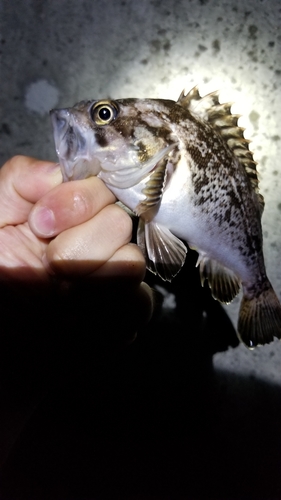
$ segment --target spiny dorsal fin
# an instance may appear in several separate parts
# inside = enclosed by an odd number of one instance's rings
[[[184,90],[180,95],[177,103],[189,110],[195,116],[211,124],[221,135],[240,162],[244,167],[253,188],[258,198],[261,215],[264,207],[264,200],[262,196],[259,192],[259,185],[256,163],[253,158],[253,154],[249,149],[249,145],[250,141],[244,138],[244,128],[238,126],[238,120],[241,115],[233,114],[231,112],[232,103],[219,103],[218,91],[213,92],[205,96],[201,97],[197,85],[186,94]]]

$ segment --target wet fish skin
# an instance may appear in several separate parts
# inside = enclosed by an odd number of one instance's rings
[[[256,166],[241,128],[237,126],[238,115],[231,115],[230,104],[220,104],[217,92],[202,98],[195,87],[188,94],[182,93],[178,101],[146,99],[129,99],[93,101],[83,101],[71,108],[51,111],[55,142],[62,169],[64,181],[96,175],[101,178],[121,202],[139,216],[138,243],[146,258],[148,268],[168,281],[180,270],[184,262],[187,250],[181,239],[198,252],[198,262],[202,285],[207,278],[213,297],[228,304],[236,295],[242,283],[243,294],[238,323],[238,336],[249,347],[271,342],[275,336],[281,339],[281,305],[267,277],[263,257],[261,219],[264,202],[259,192]]]

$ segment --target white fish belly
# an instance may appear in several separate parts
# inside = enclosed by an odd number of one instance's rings
[[[186,163],[186,159],[182,159],[179,163],[164,193],[159,211],[154,217],[154,221],[168,228],[174,235],[187,242],[190,248],[197,250],[201,254],[205,254],[209,258],[217,261],[236,272],[241,279],[247,281],[253,279],[253,269],[249,269],[248,264],[242,257],[238,248],[234,248],[233,241],[230,237],[229,231],[224,230],[224,226],[219,226],[216,221],[212,218],[212,214],[205,214],[200,206],[195,206],[194,201],[194,193],[191,178],[191,172]]]

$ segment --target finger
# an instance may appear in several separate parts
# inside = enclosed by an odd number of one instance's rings
[[[97,214],[105,206],[116,201],[115,197],[102,181],[96,177],[92,177],[84,180],[74,181],[61,184],[41,198],[31,211],[29,218],[29,224],[33,232],[40,237],[52,237],[70,228],[78,225],[87,221]]]
[[[137,294],[138,294],[137,298],[139,301],[139,313],[137,318],[138,322],[138,328],[140,328],[148,323],[152,317],[155,305],[154,294],[152,290],[146,282],[142,282],[139,287]]]
[[[57,164],[23,156],[16,156],[9,160],[0,170],[0,196],[1,202],[0,227],[10,224],[19,224],[26,221],[32,205],[47,192],[58,184],[62,182],[62,178],[60,168]]]
[[[121,279],[123,284],[131,286],[138,285],[144,278],[146,271],[146,265],[144,257],[139,247],[132,243],[128,243],[117,250],[110,259],[97,269],[89,277],[96,281],[103,280],[103,282],[108,279],[112,285],[114,281],[120,283]]]
[[[106,321],[103,315],[103,322],[108,321],[109,330],[121,341],[122,335],[130,344],[136,337],[136,332],[137,332],[148,323],[152,316],[154,304],[153,293],[151,289],[146,283],[142,282],[135,288],[129,287],[125,288],[119,287],[113,287],[109,294],[107,286],[107,290],[102,286],[102,293],[100,298],[101,308],[105,309],[107,304],[110,308],[110,314]],[[117,324],[119,328],[115,328]],[[110,322],[112,326],[110,328]]]
[[[152,316],[153,312],[153,292],[146,283],[142,282],[137,288],[133,289],[127,288],[127,290],[115,288],[110,294],[106,293],[101,295],[99,299],[100,306],[99,310],[109,311],[109,314],[101,317],[102,322],[101,327],[107,325],[106,331],[110,338],[110,345],[118,344],[116,345],[124,346],[133,342],[136,338],[139,331],[148,323]],[[93,303],[93,294],[92,301]]]
[[[42,256],[46,248],[47,243],[42,240],[39,242],[35,235],[30,231],[27,223],[18,226],[8,225],[0,230],[0,282],[7,281],[12,284],[12,282],[26,281],[26,283],[30,283],[36,280],[50,280],[50,277],[42,265]]]
[[[153,292],[145,283],[141,283],[136,287],[108,286],[108,283],[98,285],[91,279],[71,281],[70,286],[65,289],[65,294],[61,296],[60,311],[62,311],[63,325],[65,331],[83,332],[82,336],[89,332],[90,340],[89,347],[95,345],[95,352],[99,348],[113,350],[122,348],[133,340],[137,332],[150,320],[153,310]]]
[[[104,208],[94,217],[84,223],[60,233],[56,238],[51,241],[47,248],[44,263],[56,273],[61,273],[68,276],[75,275],[87,275],[92,273],[110,259],[118,249],[130,241],[132,230],[132,222],[128,214],[117,205],[109,205]]]
[[[146,283],[142,282],[146,272],[146,265],[144,257],[139,247],[134,244],[130,243],[118,249],[115,253],[105,264],[97,269],[90,277],[99,288],[99,291],[104,290],[107,297],[109,296],[108,289],[113,296],[115,304],[119,301],[123,304],[122,309],[126,306],[124,313],[126,317],[127,328],[133,333],[132,341],[135,336],[135,330],[140,328],[150,321],[154,308],[154,294],[152,290]]]

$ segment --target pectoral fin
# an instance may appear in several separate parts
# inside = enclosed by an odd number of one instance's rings
[[[223,303],[230,303],[235,297],[238,293],[240,288],[240,281],[238,277],[230,270],[214,260],[209,259],[205,254],[199,254],[198,260],[196,265],[199,265],[201,284],[203,286],[206,279],[208,280],[208,284],[211,289],[213,297]]]
[[[171,281],[174,276],[179,272],[185,261],[187,250],[186,246],[166,228],[152,221],[145,223],[141,218],[139,222],[137,238],[138,243],[146,259],[148,269],[155,274],[159,275],[164,281]]]
[[[145,200],[141,201],[136,207],[135,211],[138,216],[142,215],[145,220],[151,220],[157,212],[161,201],[166,178],[166,169],[168,161],[168,157],[164,157],[164,158],[160,160],[155,168],[150,175],[142,192],[146,196]]]

